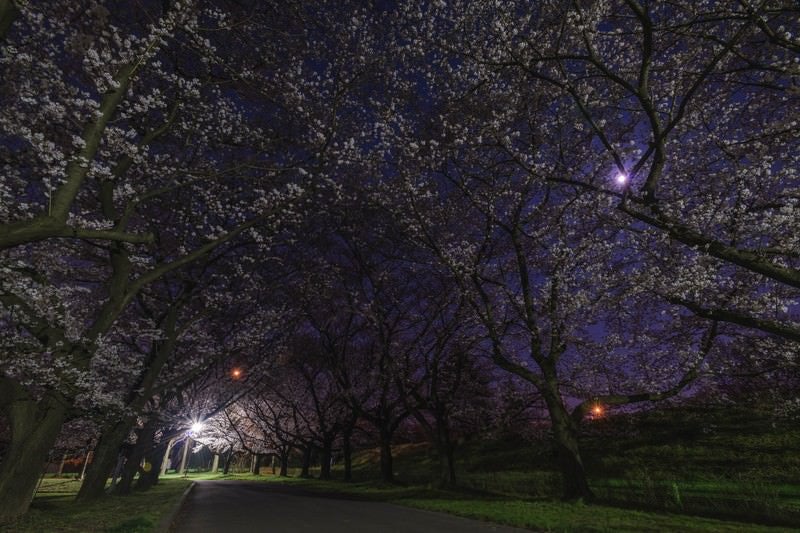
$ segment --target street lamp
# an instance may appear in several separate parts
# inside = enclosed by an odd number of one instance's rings
[[[186,434],[184,442],[181,463],[179,471],[184,477],[187,475],[187,469],[189,457],[189,449],[193,442],[194,437],[203,430],[204,426],[203,421],[193,421]]]

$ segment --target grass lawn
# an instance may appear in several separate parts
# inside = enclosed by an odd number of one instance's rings
[[[119,496],[109,495],[95,502],[81,506],[74,502],[74,496],[80,484],[75,480],[52,479],[44,479],[28,513],[13,527],[1,530],[18,533],[94,532],[115,533],[141,533],[153,531],[161,518],[169,513],[191,481],[175,477],[164,479],[149,491],[133,493],[127,496]]]
[[[597,505],[570,504],[559,502],[508,500],[499,501],[469,500],[402,499],[396,503],[429,510],[448,512],[457,515],[538,530],[561,532],[617,532],[621,531],[640,532],[764,532],[795,531],[791,529],[764,526],[674,514],[649,512]]]

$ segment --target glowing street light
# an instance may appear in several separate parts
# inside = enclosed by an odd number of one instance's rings
[[[602,416],[604,411],[601,405],[597,404],[598,405],[593,406],[591,411],[594,416],[598,417]]]
[[[231,371],[231,375],[234,379],[238,379],[241,377],[242,373],[241,369],[237,368],[235,368]]]
[[[622,186],[626,185],[629,179],[628,175],[624,173],[618,173],[615,178],[616,183],[621,186]]]
[[[195,419],[186,433],[184,441],[181,461],[179,471],[179,473],[185,477],[188,475],[188,468],[190,456],[190,449],[194,440],[193,440],[204,428],[203,422]]]

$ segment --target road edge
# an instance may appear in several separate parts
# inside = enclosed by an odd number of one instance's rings
[[[194,480],[184,491],[177,503],[173,507],[168,514],[165,515],[158,523],[154,530],[157,533],[168,533],[173,523],[176,519],[187,498],[196,485]]]

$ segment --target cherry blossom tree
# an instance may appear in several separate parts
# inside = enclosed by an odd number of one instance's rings
[[[336,281],[343,285],[347,300],[339,301],[339,305],[350,304],[350,309],[339,308],[347,328],[358,328],[358,333],[332,330],[333,323],[316,318],[314,322],[318,331],[326,336],[327,356],[347,400],[359,417],[374,427],[380,449],[382,479],[390,483],[394,478],[391,447],[394,434],[409,414],[405,397],[409,395],[409,390],[418,386],[413,375],[416,369],[412,355],[421,334],[415,319],[422,289],[409,265],[393,260],[386,245],[397,249],[399,242],[383,240],[377,227],[372,225],[373,236],[367,236],[359,226],[357,234],[343,234],[335,237],[340,246],[337,250],[336,271],[342,276]],[[339,343],[330,342],[338,336]]]
[[[681,328],[682,336],[645,342],[645,336],[611,329],[615,306],[635,315],[643,310],[630,296],[619,293],[620,273],[629,259],[614,246],[614,233],[591,213],[601,212],[592,196],[579,192],[576,196],[557,197],[544,182],[526,177],[517,180],[505,175],[494,177],[485,172],[474,177],[460,176],[454,180],[462,201],[452,195],[424,208],[418,203],[408,208],[422,217],[412,222],[416,231],[451,270],[481,327],[495,364],[533,384],[545,402],[553,429],[553,438],[563,476],[565,498],[591,498],[578,446],[578,424],[594,405],[612,405],[655,400],[676,394],[692,381],[712,349],[717,327],[696,321]],[[434,228],[453,227],[453,220],[462,220],[465,211],[472,222],[456,234],[438,232]],[[632,358],[624,343],[634,337],[641,359]],[[669,321],[661,327],[658,319],[650,319],[650,331],[679,326]],[[643,380],[646,368],[659,368],[658,379]],[[595,379],[603,368],[615,369],[617,373],[606,373],[606,381]],[[569,397],[581,399],[576,407],[571,407]],[[598,323],[605,324],[605,331],[592,330]]]
[[[439,483],[443,486],[455,486],[456,480],[455,454],[459,440],[466,434],[485,434],[491,408],[491,391],[488,384],[495,376],[477,349],[481,343],[480,331],[471,321],[457,287],[432,284],[428,286],[428,300],[421,305],[420,318],[425,334],[418,340],[415,357],[418,367],[415,386],[407,391],[405,402],[409,411],[433,444],[439,457]]]
[[[266,263],[265,259],[257,270],[250,265],[246,272],[243,259],[246,255],[241,245],[232,253],[218,255],[175,277],[165,279],[141,294],[135,306],[147,323],[159,336],[147,342],[143,336],[145,328],[137,322],[135,328],[123,342],[133,350],[141,351],[141,369],[135,380],[129,381],[125,375],[114,385],[119,390],[127,390],[123,401],[124,407],[121,413],[115,411],[103,431],[102,438],[95,451],[95,456],[79,493],[79,499],[89,499],[102,494],[118,450],[137,418],[150,411],[149,419],[159,421],[153,402],[162,403],[161,398],[205,375],[208,368],[229,364],[233,360],[253,360],[248,366],[251,372],[260,372],[259,368],[270,364],[271,358],[263,356],[274,349],[282,335],[279,331],[277,317],[279,310],[264,304],[264,295],[270,290],[270,280],[257,276]],[[255,253],[261,254],[261,247],[251,247]],[[158,430],[157,424],[150,431]]]
[[[356,417],[352,407],[348,402],[327,362],[326,355],[312,339],[298,335],[290,348],[291,352],[283,362],[283,372],[279,383],[274,389],[272,393],[281,397],[284,402],[290,402],[295,406],[296,424],[313,448],[319,451],[320,479],[330,479],[334,448],[342,434],[352,430]]]
[[[142,9],[109,10],[99,2],[68,2],[42,13],[35,4],[3,4],[2,93],[5,101],[0,118],[4,133],[0,148],[4,174],[0,223],[4,351],[1,403],[12,424],[12,441],[0,467],[1,520],[11,520],[26,510],[40,461],[79,394],[92,395],[103,386],[92,371],[99,359],[116,357],[109,341],[112,329],[143,288],[247,234],[266,248],[274,232],[297,217],[296,200],[305,193],[296,183],[305,175],[296,159],[307,160],[322,142],[315,131],[292,126],[307,113],[297,98],[301,77],[274,75],[280,68],[301,63],[309,43],[290,34],[266,42],[273,48],[252,48],[248,40],[271,12],[269,5],[255,17],[235,6],[228,12],[211,3],[153,2]],[[243,100],[259,97],[258,113]]]
[[[785,37],[769,37],[781,23],[796,25],[785,2],[730,6],[714,2],[665,4],[608,1],[592,3],[548,2],[535,6],[511,3],[435,3],[423,7],[409,6],[394,20],[400,68],[391,94],[404,95],[404,112],[392,115],[385,142],[386,186],[375,188],[396,217],[450,269],[483,328],[497,365],[535,384],[547,405],[568,498],[591,497],[577,446],[577,423],[598,403],[613,405],[662,399],[681,392],[703,374],[739,326],[792,341],[797,322],[790,316],[797,296],[791,281],[795,252],[781,229],[794,191],[793,138],[780,120],[773,134],[768,92],[787,110],[795,99],[791,74],[794,51]],[[615,315],[648,318],[638,331],[614,319]],[[765,131],[777,150],[758,140]],[[767,167],[758,179],[757,195],[753,171]],[[675,310],[673,304],[692,312],[695,318]]]
[[[265,389],[259,389],[244,397],[232,407],[216,417],[225,419],[215,424],[219,427],[218,433],[225,443],[230,443],[233,438],[239,448],[259,458],[268,455],[276,456],[280,464],[279,476],[287,477],[289,460],[292,451],[307,446],[308,440],[298,407],[301,397],[291,397],[276,392],[277,387],[269,387]],[[286,385],[282,381],[279,386]],[[261,464],[257,458],[256,464]]]
[[[244,451],[241,438],[237,431],[239,422],[239,418],[238,414],[231,414],[227,411],[207,419],[204,423],[203,431],[197,437],[199,442],[207,447],[214,453],[222,458],[223,462],[223,473],[228,474],[232,460],[235,454]]]
[[[654,271],[654,279],[662,275],[662,297],[703,317],[725,321],[797,341],[797,245],[787,228],[797,227],[797,127],[792,111],[797,105],[798,24],[796,3],[784,1],[752,2],[643,2],[632,0],[596,2],[546,2],[536,7],[513,3],[446,3],[423,13],[409,10],[407,26],[415,28],[409,47],[419,55],[438,51],[428,79],[454,70],[460,81],[451,87],[451,98],[480,89],[486,97],[493,144],[524,171],[536,171],[537,155],[548,147],[564,150],[565,157],[549,178],[553,183],[584,188],[608,200],[629,217],[623,222],[633,232],[645,225],[658,233],[647,246],[661,250],[665,260],[674,259],[676,248],[684,261],[674,275]],[[524,134],[525,108],[507,108],[509,94],[532,99],[544,94],[552,106],[541,119],[553,127],[533,140]]]

